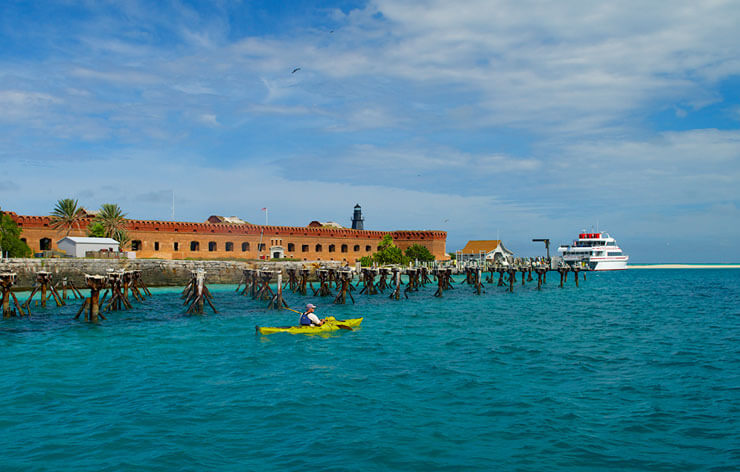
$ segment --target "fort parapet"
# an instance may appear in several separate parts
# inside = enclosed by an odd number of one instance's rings
[[[150,220],[127,220],[127,228],[132,251],[136,252],[137,258],[180,259],[257,259],[292,258],[304,261],[339,261],[353,263],[362,257],[374,254],[384,236],[390,234],[397,246],[404,250],[415,244],[423,245],[439,260],[446,260],[446,231],[379,231],[344,229],[328,227],[301,227],[247,224],[174,222]],[[21,237],[35,253],[47,250],[58,250],[57,242],[64,236],[63,232],[52,229],[50,216],[28,216],[7,212],[23,232]],[[93,218],[84,218],[79,229],[75,228],[70,232],[70,236],[87,236],[86,229],[92,222]]]

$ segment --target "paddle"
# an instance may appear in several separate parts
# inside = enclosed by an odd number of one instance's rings
[[[345,325],[337,324],[336,326],[341,329],[349,330],[353,330],[353,328],[349,326]],[[302,315],[303,313],[300,312],[296,310],[288,308],[289,307],[283,307],[283,308],[288,310]]]

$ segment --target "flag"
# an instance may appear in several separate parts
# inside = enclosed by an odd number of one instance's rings
[[[260,210],[265,211],[268,209],[265,207],[264,207]]]

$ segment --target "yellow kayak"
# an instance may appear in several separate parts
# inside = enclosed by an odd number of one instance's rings
[[[325,323],[320,326],[300,326],[278,327],[256,327],[257,332],[264,335],[282,332],[285,332],[293,334],[314,334],[328,332],[343,329],[351,329],[360,325],[363,319],[361,318],[342,320],[337,320],[333,317],[327,317]]]

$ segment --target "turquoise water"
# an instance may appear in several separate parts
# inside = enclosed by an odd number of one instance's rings
[[[400,302],[382,296],[357,296],[357,305],[333,306],[329,300],[285,294],[293,308],[310,300],[320,305],[319,313],[339,318],[365,316],[361,330],[339,331],[328,337],[279,334],[258,337],[254,325],[296,324],[297,314],[266,312],[264,304],[235,294],[232,286],[211,286],[220,315],[186,317],[177,292],[160,290],[144,304],[134,302],[135,310],[109,314],[108,320],[95,326],[72,320],[80,303],[61,308],[35,308],[31,319],[0,320],[0,438],[0,469],[5,471],[234,470],[526,470],[539,471],[606,470],[738,470],[740,456],[740,270],[653,270],[590,274],[586,282],[560,289],[554,273],[540,293],[533,282],[510,293],[492,285],[479,297],[460,284],[441,299],[432,298],[432,285]]]

